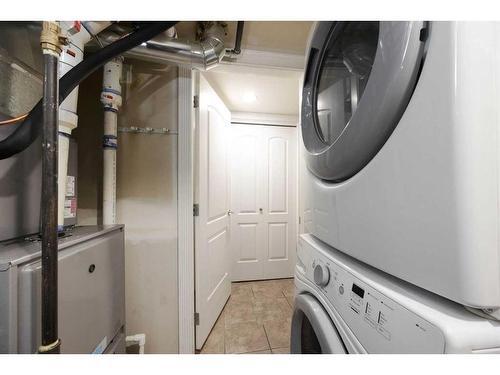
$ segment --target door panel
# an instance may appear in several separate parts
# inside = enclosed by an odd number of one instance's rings
[[[231,152],[231,208],[234,213],[231,218],[232,234],[231,250],[233,254],[232,277],[235,281],[292,277],[295,260],[296,226],[297,217],[296,210],[296,167],[297,129],[284,127],[231,124],[232,143]]]
[[[259,279],[262,273],[261,260],[265,242],[262,215],[259,210],[262,206],[262,202],[265,198],[262,186],[264,182],[263,175],[264,171],[262,167],[264,161],[262,139],[258,126],[235,125],[231,124],[231,177],[231,209],[234,213],[231,217],[232,240],[231,244],[232,258],[232,281]]]
[[[268,148],[269,184],[269,213],[287,212],[288,193],[287,182],[288,184],[287,173],[288,166],[287,151],[288,141],[282,138],[274,137],[269,140]]]
[[[234,204],[232,208],[236,212],[243,214],[257,214],[258,209],[257,204],[257,186],[259,181],[257,176],[258,170],[258,159],[259,155],[258,146],[258,138],[256,134],[243,134],[234,138],[232,143],[235,150],[239,151],[232,154],[233,168],[231,174],[233,200]]]
[[[269,249],[268,260],[282,260],[287,259],[288,249],[287,241],[288,235],[288,228],[287,223],[270,223],[268,227],[269,244],[268,251]]]
[[[263,127],[264,144],[267,145],[265,152],[265,165],[268,170],[264,174],[264,194],[268,199],[261,216],[264,223],[265,232],[265,251],[262,258],[262,279],[272,278],[293,277],[297,237],[297,145],[297,128],[275,127]]]
[[[208,196],[209,218],[211,221],[224,216],[227,214],[228,204],[227,200],[228,196],[227,189],[227,164],[226,166],[227,152],[226,148],[227,142],[226,136],[227,128],[227,122],[215,107],[211,105],[207,106],[208,116],[207,128],[208,134],[207,152],[208,160]]]
[[[196,192],[195,200],[199,205],[199,214],[195,219],[195,224],[196,310],[199,315],[199,323],[196,328],[196,349],[201,348],[230,295],[230,263],[229,243],[230,239],[229,214],[229,179],[227,155],[227,140],[230,121],[230,113],[217,95],[204,78],[200,76],[199,109],[196,133],[198,145],[196,159],[197,165],[195,175]]]
[[[236,234],[240,239],[238,246],[239,250],[238,259],[245,262],[252,261],[257,261],[258,259],[257,229],[257,223],[242,223],[238,225],[238,231]]]

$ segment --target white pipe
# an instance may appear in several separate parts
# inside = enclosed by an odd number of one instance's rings
[[[64,207],[66,191],[66,184],[68,163],[69,143],[69,137],[73,129],[77,128],[78,120],[77,111],[78,87],[76,87],[61,104],[59,108],[59,134],[58,141],[59,145],[58,170],[58,228],[61,232],[64,227]],[[74,21],[62,21],[60,25],[63,33],[69,38],[70,44],[63,47],[59,64],[59,78],[63,76],[76,65],[83,60],[83,55],[84,45],[91,40],[92,36],[81,26],[80,22]],[[97,33],[103,30],[111,24],[110,22],[92,22],[92,32]]]
[[[117,139],[117,120],[118,110],[122,103],[120,81],[122,69],[122,57],[112,60],[104,65],[103,80],[103,90],[101,94],[101,102],[104,107],[104,125],[103,148],[103,224],[106,225],[116,224],[116,161]]]
[[[127,336],[126,337],[126,343],[137,343],[139,346],[139,354],[144,354],[144,350],[146,341],[146,335],[143,333],[139,334]]]

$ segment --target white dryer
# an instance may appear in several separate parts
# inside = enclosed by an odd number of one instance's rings
[[[500,318],[500,182],[500,23],[490,22],[318,22],[311,34],[304,80],[301,115],[301,125],[307,169],[304,181],[306,200],[303,215],[306,230],[335,248],[383,271],[464,305],[480,309]]]
[[[469,312],[463,306],[416,287],[364,264],[332,248],[311,235],[302,235],[299,240],[298,259],[295,276],[296,292],[291,337],[291,353],[444,353],[500,353],[500,322],[485,319]]]

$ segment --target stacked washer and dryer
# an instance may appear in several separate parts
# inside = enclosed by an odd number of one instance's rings
[[[312,30],[307,56],[302,99],[301,128],[307,167],[303,177],[304,201],[303,219],[306,234],[300,236],[295,280],[297,292],[292,328],[291,349],[292,353],[431,353],[500,352],[500,133],[500,24],[487,22],[414,22],[318,22]]]

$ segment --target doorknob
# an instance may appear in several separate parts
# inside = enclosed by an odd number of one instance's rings
[[[228,217],[229,216],[232,215],[233,211],[229,209],[227,212]]]
[[[263,212],[263,208],[259,208],[259,211],[262,215]]]

